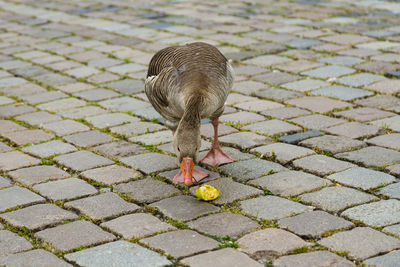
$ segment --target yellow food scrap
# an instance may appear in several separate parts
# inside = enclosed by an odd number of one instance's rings
[[[219,196],[220,192],[220,190],[210,185],[205,184],[201,186],[196,190],[196,196],[201,200],[210,201],[215,199]]]

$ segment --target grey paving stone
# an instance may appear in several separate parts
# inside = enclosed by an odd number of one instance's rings
[[[107,111],[106,110],[96,106],[83,106],[85,107],[81,107],[67,110],[59,112],[56,112],[60,115],[65,118],[80,119],[91,116],[107,113]]]
[[[98,195],[81,199],[75,200],[64,204],[64,207],[72,209],[79,210],[79,212],[84,214],[95,220],[102,220],[107,219],[118,216],[124,214],[133,212],[140,208],[140,207],[135,204],[127,202],[121,198],[116,194],[109,192]],[[107,207],[106,209],[103,207]]]
[[[47,157],[56,155],[60,154],[64,154],[76,151],[77,149],[73,146],[67,143],[65,143],[59,140],[56,140],[48,142],[39,144],[26,147],[22,149],[23,151],[39,157]]]
[[[338,160],[324,155],[313,155],[293,161],[293,165],[297,168],[300,168],[312,173],[315,173],[322,176],[330,174],[334,172],[342,171],[355,166],[355,165],[347,162]]]
[[[383,267],[394,267],[399,263],[400,259],[400,250],[395,250],[397,251],[393,251],[384,255],[371,258],[363,262],[368,266]]]
[[[9,104],[14,102],[14,100],[4,96],[0,96],[0,105],[2,105]]]
[[[342,116],[346,118],[355,120],[361,122],[365,122],[383,118],[388,117],[395,116],[395,113],[383,111],[378,109],[372,108],[361,108],[363,107],[359,108],[339,112],[335,112],[334,115],[338,116]]]
[[[129,122],[136,122],[141,121],[137,118],[123,113],[107,113],[109,114],[104,114],[96,116],[90,117],[85,118],[87,121],[97,128],[103,129],[109,127],[122,124]]]
[[[258,97],[266,98],[271,99],[277,101],[283,101],[299,97],[304,95],[301,93],[282,89],[270,88],[269,88],[264,90],[256,92],[255,95]],[[279,108],[279,106],[275,105],[275,107]],[[269,107],[273,107],[272,105]]]
[[[320,178],[311,174],[306,173],[297,171],[285,171],[274,174],[272,174],[255,179],[248,182],[249,184],[257,186],[267,190],[275,194],[286,197],[298,195],[307,192],[312,191],[318,188],[326,186],[331,185],[331,182],[325,179]]]
[[[287,217],[296,214],[302,213],[311,210],[311,207],[306,206],[299,203],[295,202],[282,198],[274,196],[261,196],[259,197],[239,202],[241,208],[244,213],[248,214],[257,218],[260,220],[275,220]]]
[[[345,108],[353,106],[349,103],[337,100],[334,100],[326,97],[314,96],[304,96],[306,97],[302,97],[286,101],[287,104],[293,105],[313,111],[313,112],[324,113],[332,111],[335,109],[340,108]]]
[[[39,195],[34,193],[29,190],[28,189],[17,186],[13,186],[0,190],[0,211],[5,211],[8,209],[20,206],[35,204],[45,202],[45,199]]]
[[[54,160],[58,163],[74,170],[79,171],[83,171],[97,167],[114,164],[114,162],[108,159],[88,151],[78,151],[72,153],[55,157]]]
[[[124,112],[133,111],[133,110],[142,109],[150,107],[150,104],[146,102],[138,100],[134,98],[125,96],[125,97],[116,98],[99,102],[100,105],[108,109]]]
[[[318,130],[310,130],[312,131],[307,131],[291,135],[283,136],[278,138],[278,140],[284,142],[289,143],[291,144],[296,143],[302,140],[313,137],[323,135],[323,132],[322,132]]]
[[[76,98],[63,98],[65,99],[60,99],[38,105],[37,107],[42,110],[46,110],[52,112],[60,112],[64,110],[72,109],[77,107],[81,107],[86,105],[86,101],[80,100]]]
[[[5,178],[1,176],[0,177],[0,188],[2,188],[9,187],[11,184],[10,180]]]
[[[168,143],[173,141],[173,136],[171,132],[169,131],[160,131],[158,132],[146,134],[140,136],[136,136],[129,138],[129,141],[146,145],[157,145],[165,143]]]
[[[66,211],[53,204],[39,204],[37,205],[31,206],[11,212],[5,213],[0,215],[0,217],[4,220],[9,224],[15,227],[23,228],[25,227],[32,231],[40,230],[48,226],[52,226],[60,223],[66,220],[74,220],[78,218],[78,216],[70,211]]]
[[[379,167],[390,164],[400,161],[400,152],[384,148],[372,146],[367,147],[362,149],[350,152],[346,152],[334,155],[335,157],[351,161],[362,164],[369,167],[373,167],[374,166]]]
[[[70,177],[70,175],[66,172],[53,166],[43,165],[45,166],[38,166],[23,168],[9,172],[8,175],[14,180],[22,184],[22,185],[29,186],[49,180],[56,180]]]
[[[393,131],[399,131],[400,129],[400,116],[395,116],[393,117],[387,118],[371,122],[374,125],[378,126],[382,128],[387,128]]]
[[[327,57],[319,59],[319,62],[328,63],[328,64],[337,65],[341,65],[350,66],[362,62],[363,60],[357,57],[345,56],[335,56],[333,57]]]
[[[350,151],[362,148],[366,146],[366,143],[361,141],[352,139],[344,136],[340,136],[324,135],[325,136],[316,137],[305,140],[299,143],[301,145],[318,150],[325,151],[335,154],[341,152]]]
[[[400,105],[400,101],[398,98],[388,95],[377,95],[368,98],[355,101],[355,104],[373,108],[376,108],[391,109],[389,108],[397,105]]]
[[[33,125],[40,125],[61,120],[61,117],[57,115],[51,114],[47,112],[41,111],[37,112],[35,112],[22,115],[15,117],[16,120],[19,120],[27,123]]]
[[[110,88],[115,89],[125,94],[130,94],[142,92],[144,88],[144,84],[143,81],[139,80],[128,79],[124,79],[122,80],[105,84],[105,86]]]
[[[76,93],[74,95],[80,98],[84,99],[88,101],[98,101],[102,100],[119,96],[119,94],[111,90],[103,89],[91,89],[93,90],[89,90]]]
[[[241,111],[241,112],[234,113],[220,116],[220,121],[222,122],[229,123],[229,122],[234,124],[239,123],[242,125],[248,124],[253,122],[257,122],[265,120],[265,117],[254,113],[245,111]]]
[[[257,112],[283,107],[283,105],[282,104],[267,100],[256,100],[252,101],[247,101],[238,103],[233,105],[236,108],[254,112],[254,111]]]
[[[368,225],[376,227],[381,227],[386,226],[400,222],[400,215],[398,211],[400,206],[400,200],[390,199],[388,200],[381,200],[377,202],[362,205],[348,209],[340,215],[354,220],[358,220]]]
[[[37,66],[27,66],[20,68],[11,70],[10,72],[16,75],[24,77],[31,77],[45,74],[49,74],[51,72],[44,68]]]
[[[383,229],[384,232],[389,233],[396,236],[400,236],[400,224],[395,224],[397,225],[388,226]]]
[[[243,129],[247,129],[253,132],[269,135],[269,136],[287,134],[300,131],[302,130],[301,128],[292,124],[279,120],[273,119],[274,120],[269,120],[248,125],[243,127]]]
[[[161,221],[156,217],[150,214],[144,213],[136,213],[122,216],[107,222],[102,223],[101,226],[111,230],[122,236],[126,239],[139,238],[170,230],[177,230],[174,226]]]
[[[288,170],[279,164],[272,162],[260,159],[249,159],[251,160],[246,160],[232,163],[219,167],[220,170],[226,174],[232,176],[236,178],[240,181],[246,181],[252,179],[257,178],[270,172],[270,171],[277,172]]]
[[[286,228],[298,235],[310,238],[319,238],[325,232],[342,229],[348,229],[354,226],[354,224],[339,217],[334,216],[326,212],[322,211],[314,211],[305,213],[292,217],[282,219],[277,222],[281,228]]]
[[[45,102],[48,102],[69,96],[59,91],[48,91],[44,93],[42,93],[31,95],[21,96],[20,98],[29,103],[30,104],[37,104]]]
[[[349,267],[354,266],[353,262],[347,260],[333,253],[326,251],[316,251],[314,252],[304,253],[293,255],[285,256],[281,257],[273,262],[273,267],[286,267],[291,266],[304,267],[313,266],[317,267],[330,266],[338,266]]]
[[[86,131],[91,130],[87,126],[81,123],[71,120],[61,120],[42,125],[42,127],[48,130],[55,132],[57,135],[62,136],[72,134],[78,132]]]
[[[337,251],[347,251],[349,252],[348,256],[353,259],[362,260],[400,247],[400,242],[399,240],[367,227],[357,227],[352,230],[348,231],[342,232],[337,233],[329,237],[321,239],[318,243],[332,250]]]
[[[273,142],[270,138],[253,133],[249,132],[238,132],[240,133],[236,133],[223,136],[219,138],[220,143],[229,145],[233,145],[239,148],[243,149],[247,149],[264,144],[272,143]]]
[[[284,57],[273,55],[262,55],[264,56],[260,56],[247,60],[246,60],[242,62],[246,64],[251,64],[258,65],[263,67],[267,67],[269,66],[291,61],[293,61],[289,59]]]
[[[245,185],[238,183],[234,181],[230,178],[219,178],[221,179],[214,180],[206,183],[217,188],[220,190],[220,196],[215,200],[211,202],[219,205],[230,203],[240,199],[247,198],[254,196],[259,195],[263,193],[261,190]],[[190,191],[192,195],[196,196],[196,190],[199,186],[194,187],[190,187]]]
[[[252,149],[252,150],[264,155],[266,157],[275,159],[282,164],[286,164],[288,162],[298,158],[314,154],[316,153],[312,150],[305,148],[289,144],[281,143],[275,143],[268,145],[259,147]]]
[[[60,85],[69,84],[75,82],[75,80],[69,77],[55,73],[47,73],[49,74],[45,74],[39,75],[34,77],[34,79],[42,83],[53,86]]]
[[[265,111],[261,112],[261,114],[266,116],[281,119],[288,119],[293,118],[304,115],[309,115],[310,113],[309,111],[298,108],[292,107],[283,107],[285,108],[281,108]]]
[[[126,241],[121,240],[109,243],[98,246],[73,253],[65,255],[66,259],[81,266],[94,267],[122,266],[143,267],[153,267],[170,266],[171,262],[165,257],[160,255],[155,252],[135,244],[130,243]]]
[[[20,125],[8,120],[0,120],[0,134],[3,134],[9,132],[22,130],[26,129],[25,127],[21,126]]]
[[[269,228],[253,232],[242,237],[237,241],[240,247],[239,250],[244,252],[248,254],[254,258],[262,258],[267,259],[272,256],[282,255],[289,251],[299,247],[309,246],[309,244],[294,234],[287,231],[281,229]]]
[[[1,142],[0,143],[0,153],[5,152],[12,150],[12,148],[5,144]]]
[[[392,198],[396,198],[400,199],[400,183],[395,183],[384,187],[380,189],[379,193]]]
[[[324,210],[333,212],[337,212],[346,208],[347,207],[372,201],[373,200],[377,200],[378,198],[372,195],[349,188],[341,186],[337,186],[333,187],[328,187],[316,192],[304,194],[305,195],[300,196],[300,199],[305,202],[309,202],[318,207]]]
[[[400,150],[400,134],[396,133],[391,133],[393,134],[388,134],[375,137],[367,140],[368,143],[371,144],[388,148],[396,150]]]
[[[117,134],[129,137],[141,134],[144,134],[160,130],[164,130],[167,128],[158,124],[147,122],[142,122],[138,121],[140,122],[136,122],[125,124],[123,125],[110,128],[110,131]]]
[[[329,86],[329,83],[320,80],[312,79],[305,79],[303,80],[291,82],[284,84],[280,85],[284,88],[296,91],[303,92],[317,89],[323,87]]]
[[[373,125],[368,125],[357,122],[350,122],[339,125],[330,127],[326,129],[326,132],[337,135],[346,136],[351,138],[355,138],[366,137],[375,135],[379,132],[379,128],[377,126]]]
[[[268,73],[260,74],[253,76],[254,79],[259,81],[268,83],[269,84],[277,86],[278,85],[285,83],[291,82],[299,79],[301,77],[284,72],[281,72],[277,70],[273,70],[273,71]]]
[[[82,172],[80,175],[87,179],[104,184],[108,186],[119,183],[126,182],[140,178],[143,176],[141,173],[132,169],[117,165],[108,166],[99,168],[92,169]]]
[[[72,199],[86,196],[96,194],[97,190],[92,186],[81,180],[76,178],[69,178],[65,179],[56,181],[52,181],[45,183],[34,185],[33,189],[49,199],[56,201],[57,200]]]
[[[315,114],[311,115],[300,117],[293,119],[289,120],[305,128],[314,130],[318,130],[323,129],[327,127],[346,122],[344,120],[330,117],[323,115],[318,114]]]
[[[122,158],[119,160],[133,168],[141,171],[148,174],[155,172],[163,171],[172,169],[176,168],[178,163],[177,159],[167,155],[156,153],[148,153],[144,154],[136,155]]]
[[[96,130],[90,130],[92,131],[82,132],[66,136],[63,138],[67,141],[81,147],[87,147],[101,144],[109,142],[114,139],[112,137],[104,133],[100,132]]]
[[[4,230],[0,230],[0,262],[3,261],[4,257],[12,254],[31,249],[33,246],[24,238],[12,232]]]
[[[116,185],[112,188],[119,192],[127,194],[131,198],[136,202],[145,203],[150,203],[155,202],[175,195],[179,195],[182,193],[173,186],[165,183],[161,181],[150,178]]]
[[[367,190],[371,188],[375,188],[384,184],[392,183],[397,180],[391,175],[381,172],[360,167],[354,167],[356,168],[351,168],[344,171],[332,174],[327,177],[327,179],[346,185],[354,187],[361,188]]]
[[[310,93],[313,95],[320,95],[337,98],[342,100],[349,101],[359,98],[362,98],[368,96],[374,95],[375,94],[369,91],[350,87],[340,86],[329,86],[331,87],[326,87],[315,90]]]
[[[284,43],[287,45],[294,48],[299,49],[308,49],[314,46],[320,45],[324,43],[322,42],[317,40],[309,39],[297,39]],[[329,61],[328,63],[330,63]]]
[[[240,266],[255,267],[259,267],[263,266],[263,265],[252,259],[245,254],[241,253],[236,250],[232,248],[225,248],[220,250],[219,250],[201,254],[183,259],[182,263],[186,264],[192,267],[197,267],[208,266],[212,265],[220,267]]]
[[[338,83],[345,84],[345,85],[358,87],[365,86],[374,82],[382,80],[386,80],[384,76],[367,73],[360,73],[355,75],[347,76],[343,77],[337,80]]]
[[[6,87],[19,85],[27,83],[27,80],[21,78],[13,77],[7,77],[0,80],[0,88]]]
[[[61,225],[53,228],[49,228],[36,233],[35,236],[40,239],[51,244],[54,248],[60,251],[69,251],[75,248],[83,246],[90,246],[95,245],[101,243],[112,241],[115,239],[115,236],[102,230],[101,228],[94,224],[84,220],[80,220],[70,223]]]
[[[92,149],[97,152],[107,157],[115,158],[126,157],[133,156],[131,155],[141,154],[145,149],[144,147],[139,145],[130,143],[125,141],[116,141],[118,142],[113,142],[93,147]]]
[[[158,209],[166,216],[170,217],[174,219],[181,220],[185,221],[192,220],[202,215],[205,215],[210,213],[219,211],[219,208],[211,204],[201,201],[200,201],[193,197],[184,195],[180,196],[176,196],[162,200],[149,205]]]
[[[301,73],[302,75],[309,76],[326,79],[332,77],[336,77],[348,74],[355,72],[355,70],[347,67],[333,65],[331,66],[327,66],[307,71]]]
[[[229,236],[234,238],[255,229],[259,227],[259,224],[252,220],[242,215],[229,212],[223,212],[206,216],[190,222],[188,222],[188,226],[202,233],[215,236],[222,237]]]
[[[3,134],[3,136],[4,136],[19,146],[34,143],[36,143],[49,140],[53,138],[54,136],[53,134],[47,133],[41,130],[35,130],[29,130],[10,132]]]
[[[70,264],[60,259],[53,254],[45,250],[41,249],[36,249],[34,250],[12,254],[6,257],[0,259],[0,264],[7,266],[42,266],[47,265],[45,266],[64,267],[73,267]]]

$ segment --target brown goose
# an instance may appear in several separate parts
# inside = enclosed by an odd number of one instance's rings
[[[173,146],[181,166],[181,170],[173,179],[174,183],[183,182],[188,186],[206,177],[207,173],[194,169],[194,163],[197,159],[201,143],[200,130],[200,119],[205,118],[210,118],[214,127],[214,141],[211,149],[200,162],[214,166],[234,161],[222,151],[218,142],[218,118],[223,112],[226,99],[231,89],[233,81],[233,69],[225,57],[214,46],[201,42],[197,42],[181,46],[169,47],[161,50],[154,55],[150,62],[145,85],[145,92],[150,102],[166,121],[166,125],[172,130],[174,137]]]

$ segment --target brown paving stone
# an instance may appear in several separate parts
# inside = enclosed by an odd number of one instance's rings
[[[348,103],[342,101],[329,99],[330,98],[322,97],[307,96],[301,98],[293,99],[286,101],[286,103],[310,110],[316,112],[323,113],[331,111],[336,108],[344,108],[352,105]]]
[[[115,240],[115,236],[102,230],[101,228],[92,223],[83,220],[79,220],[74,222],[43,230],[35,234],[36,237],[44,241],[49,243],[56,249],[62,251],[69,251],[75,248],[83,246],[89,246],[111,241]]]
[[[370,62],[359,64],[354,67],[362,71],[364,71],[376,73],[380,73],[384,74],[386,72],[396,71],[396,70],[400,69],[400,64],[395,64],[387,62],[379,61],[370,61]]]
[[[189,230],[179,230],[158,235],[140,240],[140,242],[145,244],[151,247],[162,250],[176,258],[180,258],[188,256],[217,248],[219,244],[218,242],[210,238],[201,235],[196,232]]]

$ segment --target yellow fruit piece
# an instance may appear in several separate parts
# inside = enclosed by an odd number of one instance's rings
[[[220,190],[212,186],[205,184],[201,186],[196,190],[196,196],[199,198],[197,199],[208,201],[216,199],[219,196]]]

